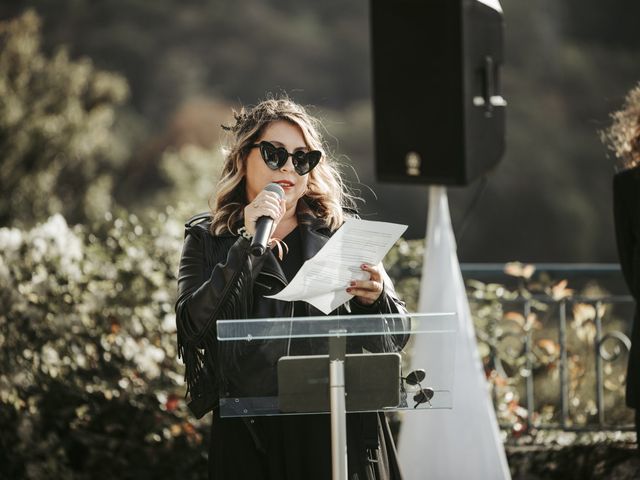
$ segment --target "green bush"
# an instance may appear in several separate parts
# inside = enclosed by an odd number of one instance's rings
[[[207,467],[202,444],[204,427],[191,422],[182,399],[184,392],[182,369],[176,358],[174,301],[176,288],[175,277],[183,232],[182,225],[166,214],[157,215],[151,227],[143,226],[136,217],[120,213],[88,227],[69,228],[61,215],[55,215],[31,230],[0,229],[0,356],[2,371],[0,378],[0,459],[2,478],[93,478],[204,478]]]
[[[112,174],[129,158],[128,147],[112,132],[117,108],[128,97],[128,85],[122,76],[96,70],[88,58],[72,61],[65,49],[59,49],[48,59],[41,51],[40,18],[32,11],[28,11],[12,21],[0,22],[0,158],[0,225],[17,225],[30,226],[54,213],[61,213],[73,223],[98,216],[111,206]]]

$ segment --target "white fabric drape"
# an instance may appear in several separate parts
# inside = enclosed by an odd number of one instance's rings
[[[427,233],[418,312],[456,312],[458,324],[456,336],[455,368],[452,410],[435,410],[411,412],[404,415],[399,437],[399,458],[405,480],[446,480],[471,479],[487,480],[511,478],[493,406],[477,348],[474,329],[456,251],[456,245],[451,223],[446,190],[443,186],[430,187]],[[412,355],[412,364],[417,367],[425,364],[425,353],[417,336]]]

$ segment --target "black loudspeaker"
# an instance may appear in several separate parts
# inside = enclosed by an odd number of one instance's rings
[[[505,147],[505,102],[500,92],[500,69],[503,62],[503,18],[499,0],[370,0],[370,17],[372,48],[374,122],[376,174],[379,181],[455,185],[466,185],[492,168],[499,162]]]

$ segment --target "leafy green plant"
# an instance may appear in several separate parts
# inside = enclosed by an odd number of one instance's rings
[[[63,217],[57,214],[30,230],[0,228],[0,365],[0,464],[3,478],[168,478],[172,477],[205,478],[206,464],[202,444],[204,427],[191,421],[184,404],[182,369],[176,358],[174,305],[176,271],[183,229],[170,212],[157,215],[154,223],[144,227],[136,217],[122,213],[107,216],[90,226],[68,227]]]
[[[127,147],[113,132],[116,110],[128,97],[128,86],[123,77],[96,69],[88,58],[72,61],[64,48],[59,49],[49,58],[41,51],[40,18],[32,11],[28,11],[18,18],[0,23],[0,176],[0,225],[21,225],[30,226],[54,213],[61,213],[73,223],[89,218],[96,217],[110,207],[111,175],[129,156]]]

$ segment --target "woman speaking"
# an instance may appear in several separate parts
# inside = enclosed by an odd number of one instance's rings
[[[328,415],[221,418],[217,408],[219,393],[239,378],[247,382],[273,373],[280,350],[277,341],[267,342],[251,355],[226,352],[216,341],[216,320],[224,319],[299,317],[323,314],[306,302],[287,302],[265,297],[283,289],[293,278],[304,262],[318,252],[353,210],[353,202],[332,159],[326,153],[319,131],[320,124],[299,105],[287,98],[267,100],[235,114],[235,124],[226,128],[230,140],[211,212],[193,218],[187,223],[178,281],[178,299],[176,305],[179,353],[185,364],[190,408],[197,418],[213,410],[209,456],[209,477],[213,479],[290,480],[326,480],[331,478],[331,433]],[[392,438],[384,415],[373,413],[347,414],[347,439],[349,479],[400,479]],[[343,287],[354,297],[331,314],[369,314],[406,312],[383,268],[379,265],[361,265],[369,279],[351,281]],[[263,217],[273,218],[266,254],[258,256],[251,255],[251,242],[256,233],[256,222]],[[317,347],[299,341],[291,353],[317,353]],[[400,350],[406,341],[406,336],[395,336],[384,350]],[[234,364],[233,376],[227,369]],[[238,355],[230,362],[227,355]]]

